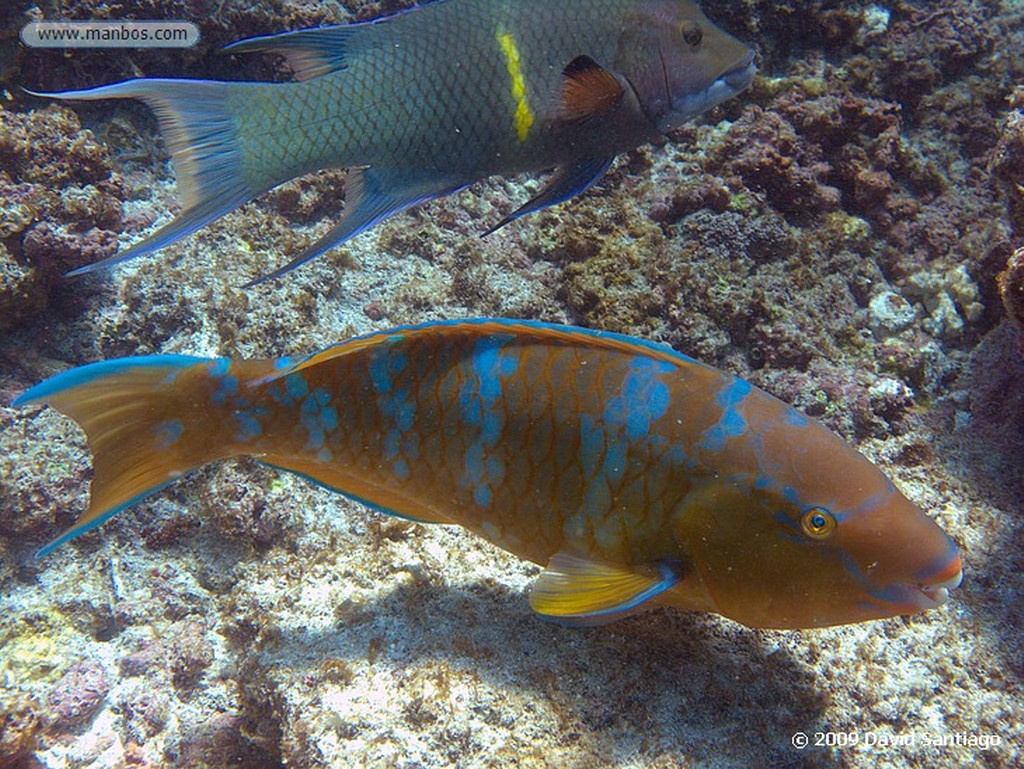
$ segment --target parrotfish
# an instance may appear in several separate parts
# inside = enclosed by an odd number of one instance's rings
[[[164,355],[119,359],[69,370],[26,391],[15,404],[48,404],[82,424],[95,459],[90,504],[72,528],[39,551],[44,554],[205,463],[243,455],[300,475],[386,513],[425,523],[459,524],[500,547],[545,567],[529,594],[532,607],[542,618],[571,625],[601,625],[653,605],[716,612],[749,626],[777,628],[819,627],[913,613],[944,603],[961,578],[961,560],[954,542],[864,457],[824,427],[751,384],[660,345],[615,334],[526,321],[478,319],[402,327],[345,341],[301,360],[233,360]]]
[[[139,98],[154,108],[172,153],[182,207],[176,219],[132,247],[74,272],[88,272],[165,246],[289,179],[324,168],[349,168],[344,215],[330,231],[269,277],[274,277],[320,255],[399,210],[456,191],[491,175],[556,169],[541,192],[487,231],[583,192],[602,176],[617,155],[650,141],[748,87],[755,73],[752,50],[717,27],[690,0],[439,0],[428,5],[369,22],[318,28],[242,40],[225,48],[230,53],[266,52],[285,56],[294,74],[294,82],[276,83],[143,78],[81,90],[35,95],[66,99]]]

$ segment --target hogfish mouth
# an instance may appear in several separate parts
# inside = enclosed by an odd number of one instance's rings
[[[673,94],[669,85],[669,78],[664,59],[662,64],[666,93],[668,100],[668,109],[657,121],[658,129],[664,132],[672,129],[736,95],[750,86],[757,71],[753,51],[749,51],[741,62],[721,75],[701,91],[683,94]]]
[[[732,95],[741,92],[750,86],[756,73],[756,66],[754,63],[754,52],[750,51],[744,61],[740,64],[722,75],[715,83],[722,82],[728,87],[732,89]]]

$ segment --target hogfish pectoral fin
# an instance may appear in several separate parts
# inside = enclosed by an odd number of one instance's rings
[[[678,565],[665,562],[635,566],[626,566],[602,562],[561,551],[554,555],[530,591],[530,606],[541,618],[560,624],[572,626],[595,626],[617,621],[637,611],[643,604],[676,584],[681,577]]]
[[[582,55],[574,59],[563,71],[563,86],[556,112],[562,119],[575,122],[591,120],[613,112],[622,101],[627,89],[615,74],[604,68],[588,56]]]
[[[394,179],[395,174],[375,168],[358,168],[350,171],[347,181],[346,208],[340,221],[324,235],[302,251],[285,265],[264,276],[255,279],[242,286],[247,288],[278,278],[368,229],[389,216],[419,203],[458,191],[467,185],[446,183],[402,184],[400,180]]]
[[[587,190],[601,178],[613,162],[614,157],[586,158],[558,167],[546,186],[534,197],[518,209],[505,217],[483,233],[480,237],[486,237],[512,221],[534,212],[565,201]]]

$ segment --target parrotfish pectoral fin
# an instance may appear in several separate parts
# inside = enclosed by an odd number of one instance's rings
[[[559,167],[547,184],[535,197],[483,233],[480,237],[486,237],[507,224],[526,215],[565,201],[587,190],[601,178],[615,159],[611,158],[587,158]]]
[[[361,168],[350,171],[346,186],[346,209],[340,221],[323,236],[306,248],[284,266],[245,284],[245,289],[277,278],[318,257],[347,240],[361,233],[393,214],[427,200],[459,190],[466,185],[452,185],[431,183],[422,185],[403,185],[388,172],[370,168]]]
[[[294,74],[294,80],[303,81],[345,69],[348,50],[354,36],[367,23],[360,23],[294,31],[245,39],[230,44],[221,49],[225,53],[233,54],[244,53],[273,53],[283,55]]]
[[[93,455],[94,475],[91,485],[89,506],[72,527],[39,551],[38,556],[46,555],[61,544],[98,525],[119,511],[153,493],[195,467],[217,457],[206,454],[209,437],[207,429],[198,435],[183,422],[186,403],[182,402],[182,389],[175,382],[205,359],[174,355],[160,355],[109,361],[72,369],[35,386],[15,400],[14,405],[47,404],[77,421],[85,431]]]
[[[239,94],[242,90],[266,87],[256,83],[230,83],[196,80],[154,78],[131,80],[89,89],[54,93],[28,92],[37,97],[65,100],[99,100],[111,98],[139,98],[154,109],[171,152],[182,210],[175,219],[147,238],[107,258],[68,272],[72,276],[106,268],[134,257],[163,247],[231,211],[264,190],[249,188],[242,170],[242,149],[229,108],[229,93]]]
[[[605,69],[588,56],[582,55],[573,60],[563,71],[564,80],[559,107],[559,114],[563,119],[571,121],[584,121],[613,112],[622,101],[626,89],[615,74]]]
[[[592,626],[605,624],[619,620],[638,610],[643,604],[676,584],[680,578],[678,565],[665,563],[628,566],[605,563],[562,552],[554,555],[546,568],[531,589],[530,602],[534,611],[544,619],[561,624],[576,626]]]

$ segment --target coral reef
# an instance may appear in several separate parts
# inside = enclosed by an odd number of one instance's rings
[[[126,102],[54,106],[18,90],[72,88],[138,75],[284,79],[288,67],[275,56],[211,56],[226,42],[250,35],[378,16],[412,6],[409,0],[247,3],[237,0],[27,3],[0,7],[0,243],[0,760],[2,766],[737,766],[1017,766],[1024,734],[1021,507],[1024,503],[1024,95],[1024,14],[1017,0],[843,2],[743,0],[703,4],[714,19],[759,48],[761,74],[750,91],[662,141],[624,156],[589,194],[478,239],[479,232],[537,192],[538,180],[494,178],[452,197],[419,206],[274,283],[243,289],[331,226],[343,204],[347,176],[333,169],[288,183],[168,248],[98,276],[66,281],[61,273],[108,254],[173,214],[177,204],[163,140],[146,108]],[[51,410],[8,406],[25,387],[74,365],[119,356],[165,352],[256,357],[303,354],[348,336],[397,324],[488,314],[568,322],[650,338],[750,379],[851,439],[954,537],[964,556],[966,581],[948,606],[910,618],[803,633],[750,631],[715,616],[658,611],[604,628],[570,630],[535,621],[523,595],[539,570],[458,530],[396,521],[248,459],[204,468],[39,561],[31,556],[86,508],[90,459],[81,431]],[[203,39],[191,50],[32,51],[12,42],[27,18],[123,18],[194,19]],[[797,733],[854,735],[857,741],[793,747]]]
[[[117,234],[122,224],[122,201],[127,194],[121,176],[114,173],[105,148],[96,141],[91,131],[83,130],[75,113],[64,107],[52,106],[42,111],[24,115],[0,107],[0,200],[5,201],[0,216],[0,290],[0,332],[49,307],[52,292],[62,273],[117,251]]]
[[[110,689],[106,674],[101,664],[92,660],[82,660],[69,668],[48,694],[47,703],[49,711],[56,720],[56,728],[60,730],[74,729],[88,723],[98,710]]]

